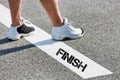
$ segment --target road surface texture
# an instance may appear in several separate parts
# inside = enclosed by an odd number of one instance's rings
[[[65,43],[70,46],[74,49],[80,52],[84,55],[96,62],[107,69],[113,72],[113,74],[111,75],[96,77],[95,78],[87,79],[85,80],[120,80],[120,0],[59,0],[59,7],[62,15],[66,17],[70,20],[74,21],[73,25],[78,28],[80,27],[84,29],[85,33],[84,37],[80,38],[80,39],[64,41],[64,43]],[[15,41],[9,41],[6,36],[8,31],[8,28],[2,23],[0,23],[0,80],[84,80],[79,76],[63,65],[57,61],[41,50],[36,47],[32,44],[23,38],[21,40]],[[52,29],[52,25],[45,11],[39,3],[39,0],[23,0],[22,12],[22,16],[27,19],[31,19],[31,22],[50,34]],[[1,4],[9,9],[7,0],[0,0],[0,4]],[[3,11],[1,10],[0,10],[1,13]]]

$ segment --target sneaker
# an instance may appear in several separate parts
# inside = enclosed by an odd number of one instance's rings
[[[27,26],[24,22],[21,26],[15,27],[11,26],[9,29],[8,35],[8,39],[13,40],[19,40],[20,38],[32,35],[34,31],[34,28],[32,27]]]
[[[53,27],[52,34],[52,39],[55,40],[61,40],[70,39],[74,39],[82,37],[84,34],[84,33],[83,29],[78,28],[74,28],[68,21],[67,18],[64,18],[64,24],[60,27]]]

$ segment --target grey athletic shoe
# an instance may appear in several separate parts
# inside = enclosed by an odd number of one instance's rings
[[[68,39],[74,39],[82,37],[84,34],[84,33],[83,29],[78,28],[74,28],[68,21],[67,18],[64,18],[64,25],[63,25],[60,27],[53,27],[52,34],[52,39],[55,40],[63,40],[67,38]]]
[[[21,26],[17,27],[13,27],[12,25],[9,29],[8,35],[8,39],[13,40],[19,40],[20,38],[32,35],[34,31],[34,28],[31,26],[27,26],[27,25],[23,23]]]

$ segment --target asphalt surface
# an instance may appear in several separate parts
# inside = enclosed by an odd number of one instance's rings
[[[80,28],[78,27],[82,27],[85,31],[85,36],[79,39],[74,40],[64,41],[64,43],[65,43],[83,54],[109,70],[113,72],[113,74],[111,75],[104,76],[88,79],[86,80],[120,80],[120,0],[59,0],[59,7],[62,15],[66,17],[70,20],[74,21],[74,26]],[[9,41],[6,37],[8,30],[1,22],[0,24],[0,80],[83,80],[82,78],[61,64],[45,53],[41,50],[37,48],[29,42],[24,39],[24,38],[18,41]],[[51,34],[52,26],[52,25],[46,13],[39,3],[39,1],[37,0],[23,0],[22,15],[23,17],[27,19],[31,19],[32,23],[38,26],[45,31]],[[8,4],[7,0],[0,0],[0,3],[8,8]]]

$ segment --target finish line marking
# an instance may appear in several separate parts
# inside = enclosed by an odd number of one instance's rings
[[[101,76],[112,74],[113,74],[112,72],[101,66],[92,60],[88,58],[79,52],[75,50],[69,46],[64,43],[60,41],[54,41],[51,39],[51,35],[47,33],[41,29],[34,25],[32,26],[35,28],[35,32],[32,36],[26,37],[25,38],[26,40],[30,42],[37,47],[48,54],[49,55],[68,68],[80,76],[84,79],[96,77]],[[0,16],[0,22],[2,23],[9,28],[9,27],[11,23],[11,19],[9,9],[5,7],[1,4],[0,5],[0,11],[1,9]]]

